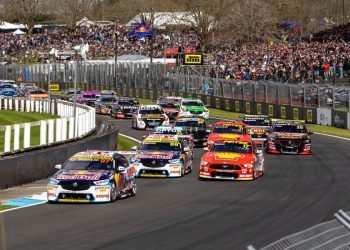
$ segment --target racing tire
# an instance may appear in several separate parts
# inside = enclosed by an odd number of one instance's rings
[[[116,201],[118,196],[118,192],[116,186],[114,182],[113,181],[111,185],[110,196],[110,202],[114,202]]]
[[[130,196],[136,196],[137,189],[137,185],[135,180],[133,183],[133,187],[129,190]]]

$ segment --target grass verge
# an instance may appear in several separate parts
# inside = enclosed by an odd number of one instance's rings
[[[117,150],[122,151],[130,151],[133,146],[137,146],[140,144],[136,142],[119,134],[118,137],[118,139]]]
[[[9,206],[0,204],[0,211],[6,210],[12,208],[13,208],[13,206]]]
[[[49,119],[53,119],[59,117],[43,113],[27,112],[21,112],[5,110],[0,110],[0,126],[10,125],[15,124],[31,122]],[[30,145],[32,146],[39,145],[40,141],[40,126],[32,126],[31,129],[31,140]],[[4,140],[5,132],[1,130],[0,135],[0,152],[4,152]],[[24,130],[22,127],[20,130],[20,140],[19,144],[21,149],[23,148],[23,138]],[[13,146],[14,140],[14,130],[12,130],[11,137],[11,147]]]
[[[313,132],[315,132],[332,135],[348,138],[350,138],[350,130],[329,126],[313,125],[307,125],[308,129]],[[240,120],[240,115],[242,115],[241,113],[237,113],[228,111],[221,110],[213,108],[209,108],[210,114],[211,117],[228,119],[239,120]],[[141,104],[152,104],[152,100],[148,99],[137,99],[139,100]]]

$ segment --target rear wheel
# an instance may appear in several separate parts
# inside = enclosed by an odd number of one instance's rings
[[[110,193],[110,202],[114,202],[117,198],[118,194],[116,186],[114,182],[113,182],[111,186]]]

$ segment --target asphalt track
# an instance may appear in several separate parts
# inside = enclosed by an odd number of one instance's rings
[[[182,178],[172,179],[138,179],[138,192],[136,197],[120,200],[112,204],[81,205],[69,204],[44,204],[3,213],[4,217],[8,249],[15,249],[222,249],[245,249],[250,244],[258,248],[289,234],[302,230],[319,223],[332,219],[335,212],[340,208],[346,211],[350,210],[350,141],[313,134],[313,156],[277,155],[265,155],[265,176],[254,181],[233,182],[229,181],[198,181],[197,176],[200,157],[203,151],[199,148],[195,152],[195,161],[194,172]],[[149,132],[132,130],[130,120],[116,122],[122,133],[138,139]]]

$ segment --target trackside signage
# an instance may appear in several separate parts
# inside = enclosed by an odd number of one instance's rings
[[[325,125],[330,126],[332,125],[332,113],[331,109],[319,108],[317,108],[317,124],[321,125]]]

